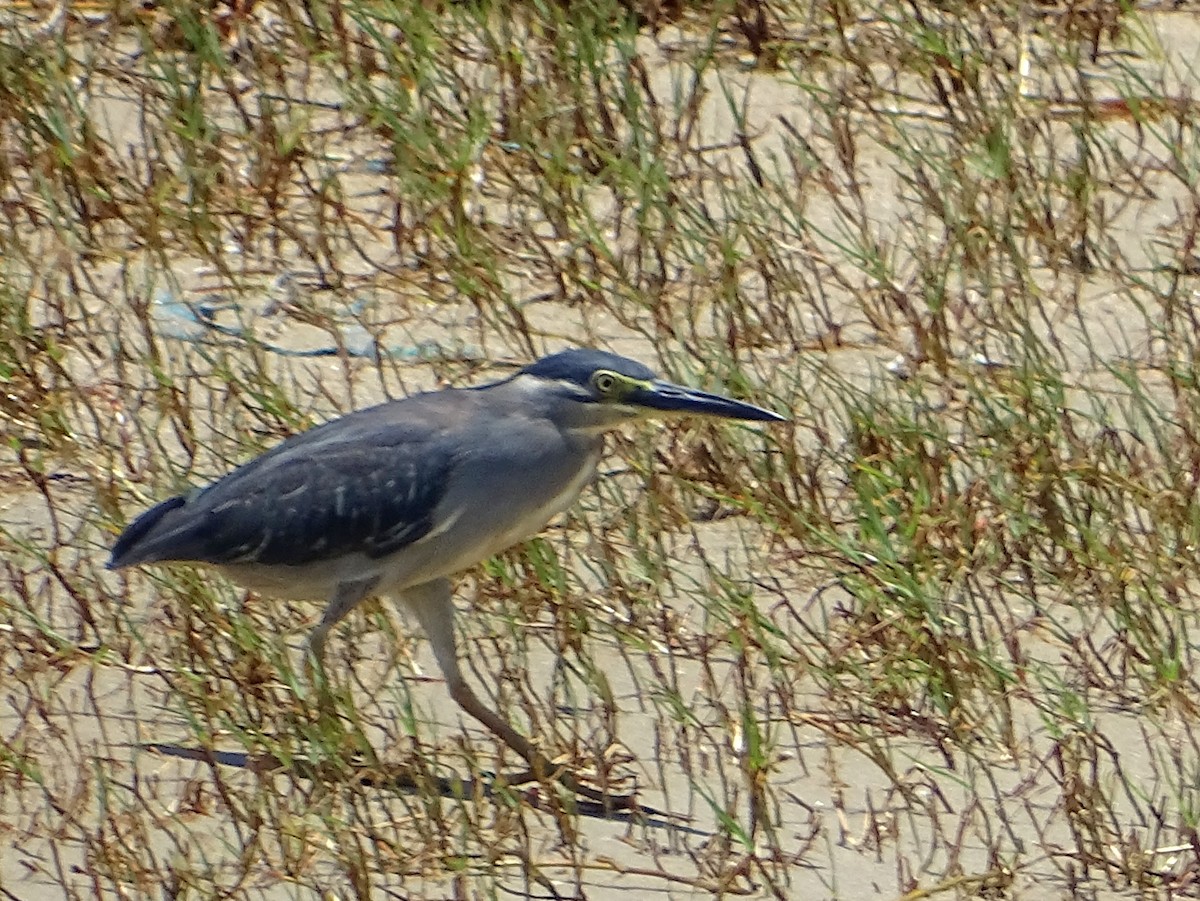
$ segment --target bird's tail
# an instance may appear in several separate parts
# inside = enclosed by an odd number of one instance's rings
[[[154,562],[158,559],[152,544],[145,541],[167,515],[185,504],[187,496],[179,495],[164,500],[139,516],[123,531],[114,545],[107,565],[108,569],[117,569],[149,562]]]

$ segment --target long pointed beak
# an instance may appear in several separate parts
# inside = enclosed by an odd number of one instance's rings
[[[663,381],[655,380],[647,387],[634,391],[627,399],[633,405],[666,413],[675,413],[710,416],[729,419],[772,422],[786,421],[787,417],[766,409],[719,395]]]

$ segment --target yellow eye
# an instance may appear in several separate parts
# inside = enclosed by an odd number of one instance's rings
[[[617,386],[617,379],[613,374],[606,372],[599,372],[593,378],[593,384],[597,391],[604,395],[609,395],[613,393]]]

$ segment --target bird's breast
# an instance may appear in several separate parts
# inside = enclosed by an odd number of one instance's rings
[[[561,448],[549,448],[544,455],[531,455],[528,467],[505,459],[484,457],[466,466],[456,474],[455,489],[449,492],[437,513],[433,530],[415,544],[427,555],[430,567],[440,571],[422,573],[422,577],[451,575],[503,551],[541,531],[554,517],[568,509],[592,479],[601,455],[601,444],[597,443],[568,453]]]
[[[499,552],[537,533],[556,516],[570,508],[593,478],[600,458],[600,448],[598,447],[588,453],[582,465],[566,477],[551,481],[541,491],[529,491],[530,504],[523,505],[518,501],[515,505],[519,515],[497,535],[497,539],[488,556]]]

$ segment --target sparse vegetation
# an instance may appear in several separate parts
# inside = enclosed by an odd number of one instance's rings
[[[1129,899],[1195,897],[1200,874],[1197,716],[1200,609],[1199,117],[1196,11],[1166,3],[766,2],[666,3],[362,0],[165,3],[6,4],[0,11],[0,531],[0,891],[5,898],[660,897]],[[115,576],[102,568],[113,535],[149,501],[208,478],[334,413],[440,383],[475,383],[568,342],[607,346],[695,384],[718,385],[795,416],[789,429],[691,425],[616,440],[603,479],[558,527],[463,577],[459,592],[469,677],[511,718],[598,786],[630,790],[676,816],[609,820],[552,787],[505,784],[513,761],[447,704],[424,645],[385,601],[351,617],[330,646],[341,720],[314,714],[298,651],[320,608],[248,594],[186,567]]]

